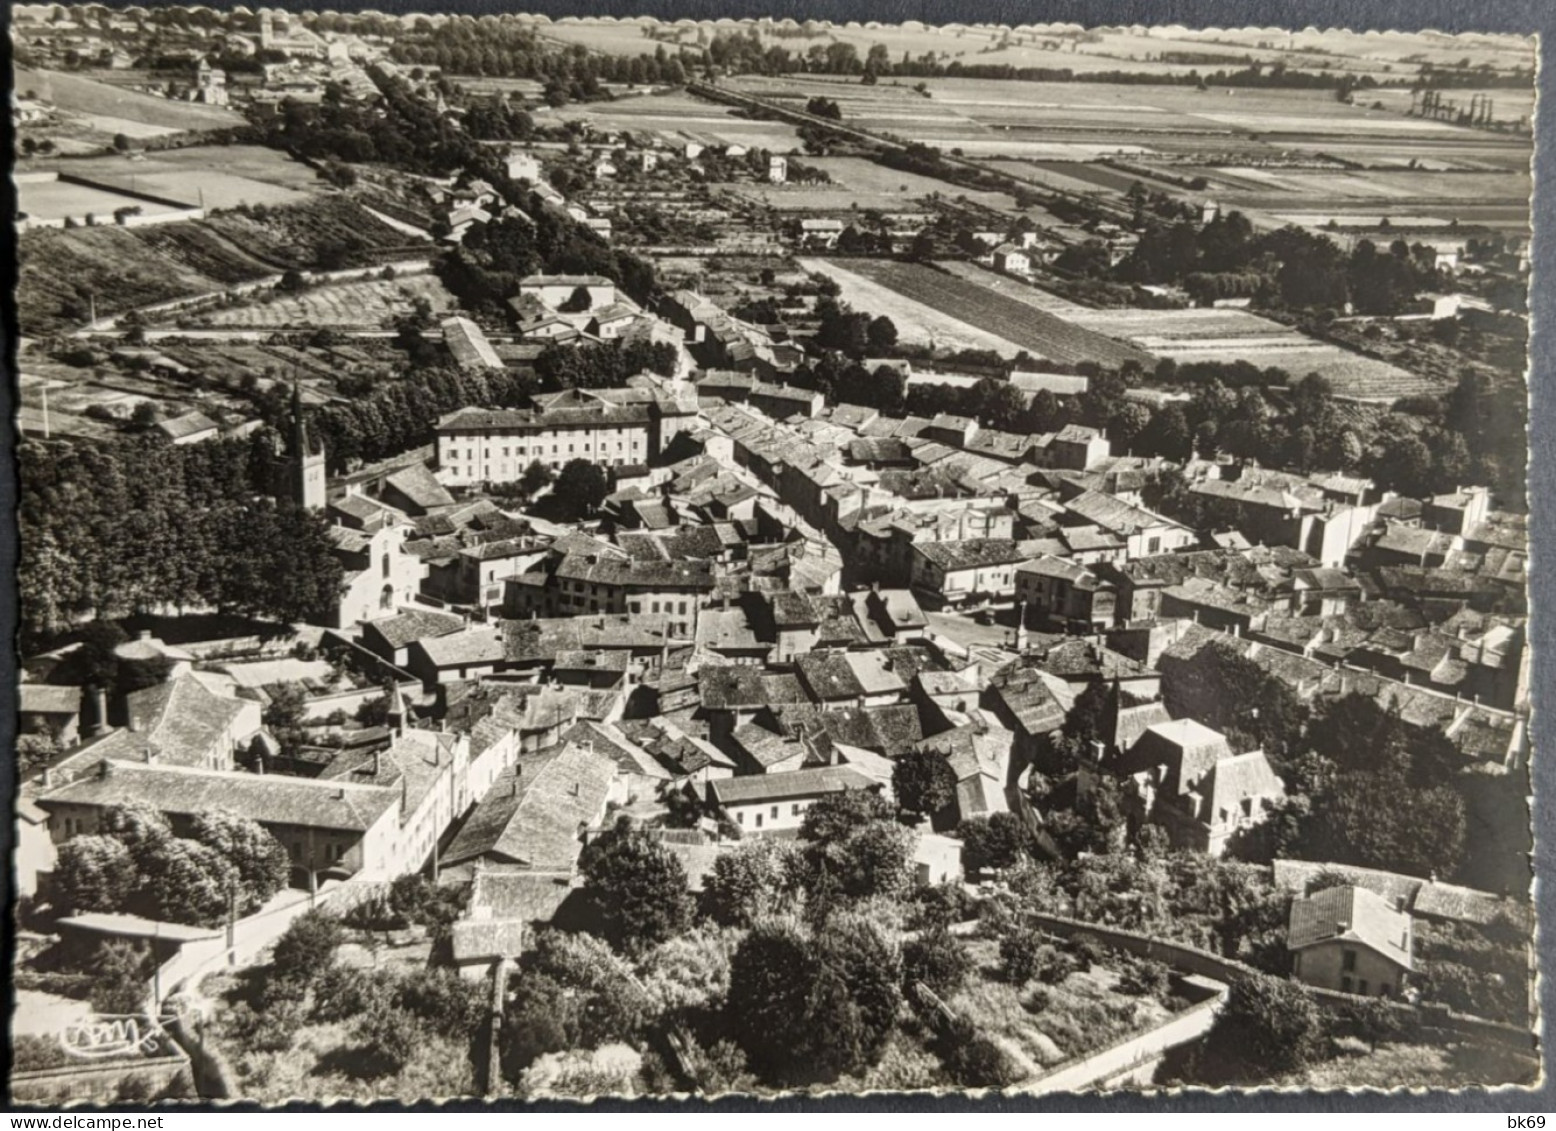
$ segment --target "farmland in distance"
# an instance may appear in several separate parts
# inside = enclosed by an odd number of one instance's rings
[[[847,260],[847,270],[935,310],[942,311],[978,329],[997,336],[1038,357],[1061,362],[1094,361],[1112,366],[1131,360],[1145,364],[1152,360],[1147,353],[1125,342],[1116,341],[1014,298],[926,265],[886,260]],[[822,261],[810,269],[831,275],[834,266],[830,261]]]

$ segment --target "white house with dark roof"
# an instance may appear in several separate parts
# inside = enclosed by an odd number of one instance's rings
[[[1292,900],[1286,945],[1292,954],[1292,973],[1299,980],[1313,986],[1363,996],[1397,996],[1413,970],[1413,930],[1410,916],[1367,888],[1346,884]]]
[[[706,802],[747,835],[780,832],[799,828],[808,809],[820,798],[845,791],[877,788],[874,781],[853,767],[843,765],[711,780],[706,785]]]
[[[292,857],[295,875],[375,873],[389,878],[408,870],[400,837],[401,788],[205,769],[104,757],[79,777],[44,791],[36,801],[50,816],[50,833],[57,845],[75,836],[97,833],[103,811],[115,805],[145,804],[168,816],[176,832],[196,815],[225,810],[256,821],[278,838]]]

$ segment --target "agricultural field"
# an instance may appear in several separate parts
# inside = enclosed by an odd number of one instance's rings
[[[199,146],[158,152],[132,161],[120,156],[104,156],[56,161],[23,162],[23,169],[50,168],[96,180],[108,185],[150,193],[198,206],[202,199],[207,210],[229,209],[242,204],[284,205],[303,202],[309,196],[321,192],[323,187],[312,168],[279,151],[259,146]]]
[[[1058,315],[1065,315],[1075,312],[1083,312],[1090,309],[1051,292],[985,268],[967,260],[944,260],[935,262],[935,266],[944,271],[1004,296],[1012,298],[1038,311]]]
[[[1240,69],[1252,60],[1297,71],[1368,74],[1381,80],[1414,74],[1421,61],[1450,66],[1463,59],[1503,72],[1534,67],[1534,46],[1528,38],[1506,35],[1437,36],[1430,33],[1367,32],[1309,29],[1295,33],[1256,28],[1195,30],[1182,27],[1080,29],[1074,25],[927,25],[913,20],[897,25],[757,20],[677,21],[673,26],[653,19],[568,18],[554,22],[537,19],[537,29],[546,39],[608,53],[628,56],[652,52],[661,41],[695,48],[718,32],[757,31],[765,43],[779,45],[796,54],[833,43],[853,44],[861,58],[876,44],[884,45],[892,59],[930,55],[942,62],[1037,68],[1064,68],[1080,74],[1119,70],[1139,74],[1181,75],[1193,70]],[[1211,58],[1211,62],[1178,62],[1170,59],[1173,52]]]
[[[45,70],[18,69],[14,76],[14,90],[52,103],[62,112],[89,120],[101,119],[96,131],[109,135],[129,130],[113,128],[115,124],[148,127],[167,133],[238,127],[244,124],[243,116],[227,108],[175,101],[107,85],[88,78]]]
[[[1046,316],[1137,349],[1151,360],[1169,358],[1179,362],[1244,360],[1261,368],[1281,367],[1297,378],[1316,371],[1334,383],[1336,394],[1364,400],[1390,401],[1412,393],[1441,392],[1441,384],[1381,361],[1311,338],[1278,323],[1235,309],[1140,310],[1136,309],[1099,310],[1081,306],[1043,290],[965,262],[946,261],[936,265],[969,284],[1028,307],[1036,316]]]
[[[579,120],[586,121],[597,130],[664,134],[674,138],[686,134],[716,138],[722,143],[764,148],[780,153],[799,151],[800,143],[795,128],[785,123],[759,121],[738,117],[732,108],[700,99],[680,91],[621,99],[611,102],[574,104],[555,110],[540,107],[533,112],[538,124]]]
[[[972,349],[991,349],[1005,356],[1013,357],[1027,347],[959,318],[955,312],[929,305],[865,274],[879,268],[894,265],[886,261],[854,260],[799,259],[799,265],[806,270],[825,275],[838,283],[841,289],[841,298],[855,309],[889,317],[896,324],[901,342],[951,350]]]
[[[291,268],[313,268],[320,248],[332,243],[343,249],[347,266],[366,266],[395,257],[407,237],[371,215],[348,196],[320,197],[302,205],[269,209],[262,218],[234,212],[202,220],[174,222],[142,228],[103,227],[23,232],[18,240],[19,276],[18,303],[20,323],[30,333],[50,332],[86,322],[87,295],[95,295],[99,318],[186,296],[222,291],[233,285],[277,274]]]
[[[1145,364],[1151,360],[1147,353],[1131,345],[1088,330],[1067,319],[1039,309],[1010,295],[999,293],[965,278],[949,275],[926,265],[884,260],[847,260],[849,274],[856,275],[929,311],[950,316],[975,329],[1012,345],[1011,353],[1021,349],[1038,358],[1062,362],[1095,361],[1114,366],[1130,359]],[[844,283],[844,298],[863,311],[889,314],[898,324],[900,333],[908,332],[896,314],[871,306],[867,298],[852,299]],[[835,277],[836,266],[830,261],[812,261],[818,265],[810,268]]]
[[[777,186],[758,184],[727,186],[725,190],[781,211],[843,211],[853,209],[876,209],[886,212],[916,211],[931,194],[960,198],[989,209],[1006,212],[1019,211],[1013,195],[1001,192],[968,190],[933,177],[892,169],[861,157],[821,157],[804,159],[805,164],[827,171],[833,182],[816,186],[796,184]]]
[[[217,310],[196,319],[201,326],[284,330],[296,328],[391,329],[395,319],[412,311],[417,298],[427,301],[434,315],[443,315],[457,308],[457,301],[433,274],[385,280],[362,281],[315,287],[297,294],[263,293],[268,300]]]
[[[26,217],[41,220],[82,219],[90,215],[100,223],[113,223],[114,210],[128,206],[138,207],[144,215],[162,215],[184,211],[176,206],[160,203],[133,196],[122,195],[112,189],[63,181],[45,181],[23,180],[17,183],[17,199],[19,212]]]
[[[1281,324],[1236,309],[1189,309],[1181,310],[1076,310],[1064,316],[1079,326],[1133,345],[1155,358],[1169,358],[1180,363],[1199,361],[1244,361],[1261,368],[1275,367],[1287,371],[1294,380],[1315,372],[1332,382],[1336,395],[1361,399],[1391,401],[1405,395],[1442,391],[1440,385],[1398,367],[1307,336]]]

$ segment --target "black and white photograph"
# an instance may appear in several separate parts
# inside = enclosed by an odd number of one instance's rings
[[[1530,289],[1538,45],[1535,34],[1292,27],[1071,23],[735,18],[24,4],[11,6],[17,543],[10,1102],[35,1108],[372,1103],[883,1095],[1050,1097],[1534,1088],[1542,1084],[1531,776]]]

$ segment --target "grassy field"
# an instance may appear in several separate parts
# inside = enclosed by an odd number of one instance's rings
[[[32,92],[39,98],[53,103],[61,110],[72,114],[101,116],[173,131],[229,128],[242,125],[244,120],[236,111],[202,104],[179,102],[117,88],[82,77],[45,70],[17,69],[14,78],[14,89],[23,93]]]
[[[1060,1063],[1105,1046],[1121,1038],[1160,1025],[1171,1015],[1158,1001],[1117,991],[1118,975],[1104,966],[1096,966],[1084,973],[1072,973],[1057,985],[1016,987],[998,977],[998,942],[982,938],[969,941],[969,951],[980,973],[946,1003],[978,1028],[979,1033],[995,1041],[1028,1077],[1039,1076]]]
[[[83,218],[88,215],[96,217],[99,222],[112,223],[115,209],[130,206],[138,207],[145,215],[157,215],[180,211],[177,207],[121,194],[110,189],[61,181],[45,182],[23,181],[18,184],[18,207],[26,216],[41,219]]]
[[[885,260],[847,260],[849,270],[929,308],[942,311],[986,333],[1000,337],[1039,358],[1064,362],[1088,360],[1115,365],[1131,359],[1145,364],[1152,359],[1145,351],[1080,326],[1068,318],[1049,313],[1008,293],[996,291],[964,277],[950,275],[925,265]]]
[[[411,312],[415,298],[427,299],[435,314],[445,314],[458,306],[455,299],[434,275],[420,275],[392,280],[378,280],[317,287],[295,295],[275,295],[271,301],[218,310],[200,318],[201,325],[283,330],[306,327],[358,327],[366,329],[391,328],[395,317]]]
[[[132,188],[196,205],[203,198],[207,209],[224,209],[247,203],[271,205],[299,203],[323,189],[313,169],[280,151],[258,146],[196,146],[164,151],[132,161],[120,156],[80,157],[62,161],[31,160],[21,166],[27,169],[55,169],[127,189]]]
[[[1273,1082],[1279,1086],[1323,1090],[1426,1088],[1459,1088],[1508,1084],[1532,1085],[1540,1074],[1538,1061],[1502,1049],[1469,1043],[1451,1044],[1385,1044],[1370,1052],[1351,1041],[1336,1056]]]

